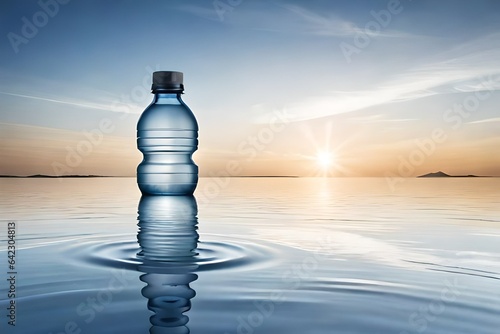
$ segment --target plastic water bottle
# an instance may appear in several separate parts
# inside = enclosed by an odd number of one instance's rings
[[[198,125],[194,115],[187,105],[182,101],[181,96],[184,90],[182,72],[165,71],[153,72],[152,92],[155,96],[152,102],[144,111],[139,119],[137,126],[137,142],[138,148],[143,154],[143,160],[137,167],[137,180],[139,188],[144,195],[192,195],[198,183],[198,168],[192,159],[192,154],[196,151],[198,143]]]

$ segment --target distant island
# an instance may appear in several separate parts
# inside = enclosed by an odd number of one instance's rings
[[[426,178],[443,177],[484,177],[486,176],[468,175],[450,175],[445,173],[441,171],[437,171],[439,172],[429,173],[424,175],[418,176],[416,177],[421,178]]]
[[[110,177],[112,176],[98,175],[59,175],[61,176],[49,175],[37,174],[35,175],[22,176],[10,175],[0,175],[0,178],[86,178],[105,177]]]

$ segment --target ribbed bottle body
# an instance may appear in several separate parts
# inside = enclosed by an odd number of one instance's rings
[[[192,159],[192,154],[196,151],[198,144],[198,125],[192,112],[182,101],[179,94],[156,94],[153,103],[142,113],[137,126],[137,147],[143,154],[143,160],[137,167],[137,180],[139,188],[144,195],[192,195],[198,183],[198,168]]]

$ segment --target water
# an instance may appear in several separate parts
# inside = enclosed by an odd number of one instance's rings
[[[434,179],[408,179],[392,191],[382,178],[309,179],[305,178],[234,178],[229,181],[201,178],[194,198],[143,200],[139,206],[140,195],[135,178],[97,178],[93,179],[0,179],[1,235],[1,269],[6,277],[7,219],[17,223],[17,316],[15,329],[7,325],[7,317],[1,316],[0,333],[168,333],[398,333],[497,333],[500,326],[500,237],[500,178]],[[0,308],[5,315],[8,303],[6,285],[1,283]]]

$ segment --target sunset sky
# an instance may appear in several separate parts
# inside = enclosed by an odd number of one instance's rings
[[[493,0],[309,1],[218,0],[214,1],[134,1],[52,0],[30,1],[3,0],[0,5],[1,48],[0,81],[0,174],[19,175],[42,174],[91,174],[133,176],[142,156],[135,144],[137,118],[152,99],[150,92],[151,73],[156,70],[184,71],[185,101],[196,115],[200,128],[199,149],[194,158],[200,168],[200,175],[399,176],[406,177],[441,170],[451,174],[500,175],[500,1]]]

